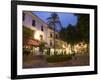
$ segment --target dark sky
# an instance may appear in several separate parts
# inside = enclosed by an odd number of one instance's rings
[[[74,26],[77,24],[77,16],[76,16],[72,13],[65,13],[57,12],[58,15],[60,19],[61,23],[63,27],[66,27],[70,24]],[[47,22],[47,18],[51,16],[51,12],[32,12],[44,21]]]

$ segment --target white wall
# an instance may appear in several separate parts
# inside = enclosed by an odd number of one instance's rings
[[[11,24],[10,20],[11,21],[10,17],[11,19],[10,8],[10,0],[0,0],[1,1],[0,4],[0,20],[1,18],[0,23],[0,55],[1,53],[0,58],[0,80],[10,80],[10,64],[11,66],[10,59],[11,59],[10,54],[11,54],[10,51],[10,46],[11,48],[10,44],[11,44],[10,42],[11,38],[10,40],[11,36],[10,37],[11,27],[10,22]],[[99,74],[97,75],[92,75],[76,76],[70,76],[68,77],[69,76],[63,77],[47,78],[31,79],[32,80],[100,80],[100,68],[99,69]],[[66,3],[64,2],[68,3],[83,4],[98,4],[100,3],[100,0],[33,0],[36,1],[43,1],[48,2],[46,1],[51,2],[57,2]],[[100,58],[100,54],[98,54],[98,67],[100,67]],[[98,27],[98,34],[100,34],[100,27]],[[100,14],[100,5],[99,5],[99,9],[98,14]],[[99,42],[97,43],[100,44],[100,36],[98,39]],[[98,21],[100,21],[100,15],[97,17],[99,17]],[[100,49],[98,49],[99,52],[97,53],[100,53]],[[100,23],[98,23],[98,26],[100,26]],[[100,48],[100,45],[97,46]],[[28,78],[27,80],[29,80]]]
[[[43,40],[46,41],[47,37],[46,33],[47,35],[47,25],[37,17],[32,14],[32,13],[25,11],[27,12],[23,12],[25,13],[25,18],[23,22],[23,25],[28,28],[30,28],[30,29],[35,31],[34,34],[34,38],[40,41],[40,35],[44,36],[43,37]],[[35,26],[32,26],[32,20],[35,20]],[[41,26],[43,26],[43,31],[41,31]]]

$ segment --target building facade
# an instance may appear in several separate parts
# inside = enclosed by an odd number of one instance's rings
[[[29,39],[27,37],[26,39],[23,38],[24,40],[25,44],[23,44],[23,46],[27,46],[31,47],[29,46],[34,47],[34,50],[31,49],[33,53],[36,52],[34,53],[39,54],[39,46],[43,41],[45,43],[45,47],[47,48],[51,48],[52,46],[52,49],[54,45],[53,38],[53,33],[54,31],[49,28],[48,25],[37,16],[31,12],[27,11],[24,11],[23,14],[23,28],[25,28],[29,29],[33,32],[32,34],[32,38],[31,42],[29,37]],[[30,44],[26,44],[28,43],[26,42],[25,41],[27,41],[27,39],[28,39],[29,43],[30,41]],[[36,46],[35,44],[37,43],[39,45]],[[46,51],[45,48],[44,50]],[[38,42],[36,42],[37,40]]]

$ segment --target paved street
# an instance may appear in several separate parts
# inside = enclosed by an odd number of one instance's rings
[[[62,62],[54,63],[48,63],[43,55],[29,55],[28,57],[24,56],[23,61],[23,68],[37,68],[50,67],[58,67],[71,66],[82,66],[89,65],[89,56],[85,54],[86,55],[82,54],[84,55],[76,55],[70,60]]]

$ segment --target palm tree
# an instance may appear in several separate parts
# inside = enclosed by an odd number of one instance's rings
[[[47,23],[54,31],[54,54],[55,52],[55,31],[57,31],[57,24],[61,25],[59,26],[62,27],[61,23],[59,19],[59,17],[57,13],[54,12],[50,14],[52,15],[48,18],[47,17],[48,22]]]
[[[57,13],[54,12],[50,14],[52,15],[48,18],[47,17],[48,22],[47,22],[49,26],[53,29],[57,30],[58,25],[57,27],[57,25],[58,23],[61,29],[62,25],[60,21],[59,17]]]

